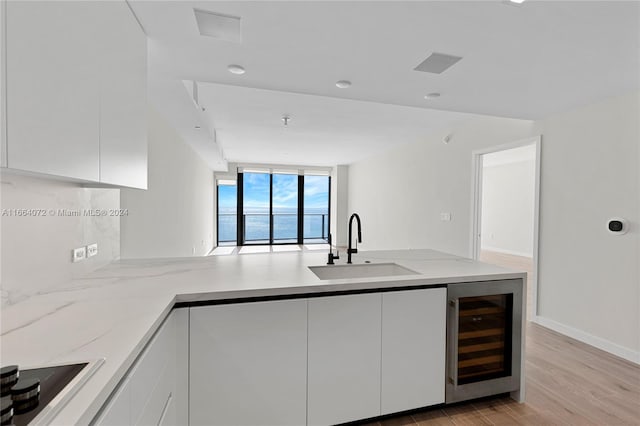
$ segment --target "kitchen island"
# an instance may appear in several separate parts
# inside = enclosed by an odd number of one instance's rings
[[[510,280],[524,281],[526,274],[430,250],[360,252],[354,256],[354,263],[373,263],[392,262],[418,273],[414,275],[326,280],[321,280],[307,267],[326,264],[326,253],[300,252],[206,257],[202,258],[128,261],[117,262],[82,279],[42,291],[2,309],[2,363],[35,366],[104,358],[105,362],[60,413],[55,420],[56,424],[88,423],[94,419],[108,399],[116,396],[124,378],[128,377],[141,354],[175,306],[184,307],[173,311],[177,314],[174,325],[186,322],[182,311],[217,302],[261,301],[272,298],[299,300],[351,293],[374,294],[380,290],[416,288],[444,288],[447,284]],[[176,410],[189,409],[182,400]]]

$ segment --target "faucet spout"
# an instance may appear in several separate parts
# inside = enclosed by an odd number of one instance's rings
[[[359,215],[357,213],[353,213],[349,220],[349,230],[348,247],[347,252],[348,256],[347,263],[350,264],[352,263],[351,256],[353,253],[357,253],[357,243],[362,243],[361,230],[361,223]],[[357,240],[355,249],[352,246],[352,226],[355,218],[357,225]]]

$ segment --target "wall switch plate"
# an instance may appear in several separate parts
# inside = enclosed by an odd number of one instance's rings
[[[84,260],[86,257],[86,247],[80,247],[82,248],[77,248],[72,250],[72,262],[76,263],[77,262]]]
[[[94,256],[98,254],[98,245],[99,244],[96,243],[86,246],[87,258],[93,257]]]
[[[440,216],[440,220],[443,221],[451,221],[451,213],[441,213]]]

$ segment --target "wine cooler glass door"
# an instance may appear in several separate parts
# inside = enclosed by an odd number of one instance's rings
[[[511,375],[511,323],[513,298],[511,294],[492,295],[460,298],[458,302],[458,337],[457,378],[458,384],[472,383]]]
[[[448,376],[446,398],[448,403],[517,390],[520,384],[521,356],[522,296],[522,280],[503,280],[486,282],[453,284],[448,287],[449,310],[448,317]]]

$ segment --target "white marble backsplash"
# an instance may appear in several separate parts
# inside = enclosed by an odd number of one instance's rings
[[[119,258],[120,254],[120,217],[108,213],[120,207],[119,189],[85,188],[78,184],[16,174],[3,170],[0,176],[0,242],[0,282],[2,306],[17,303],[49,288],[82,276]],[[98,242],[98,255],[77,263],[71,263],[71,249]],[[107,211],[107,215],[92,215],[89,211]]]

